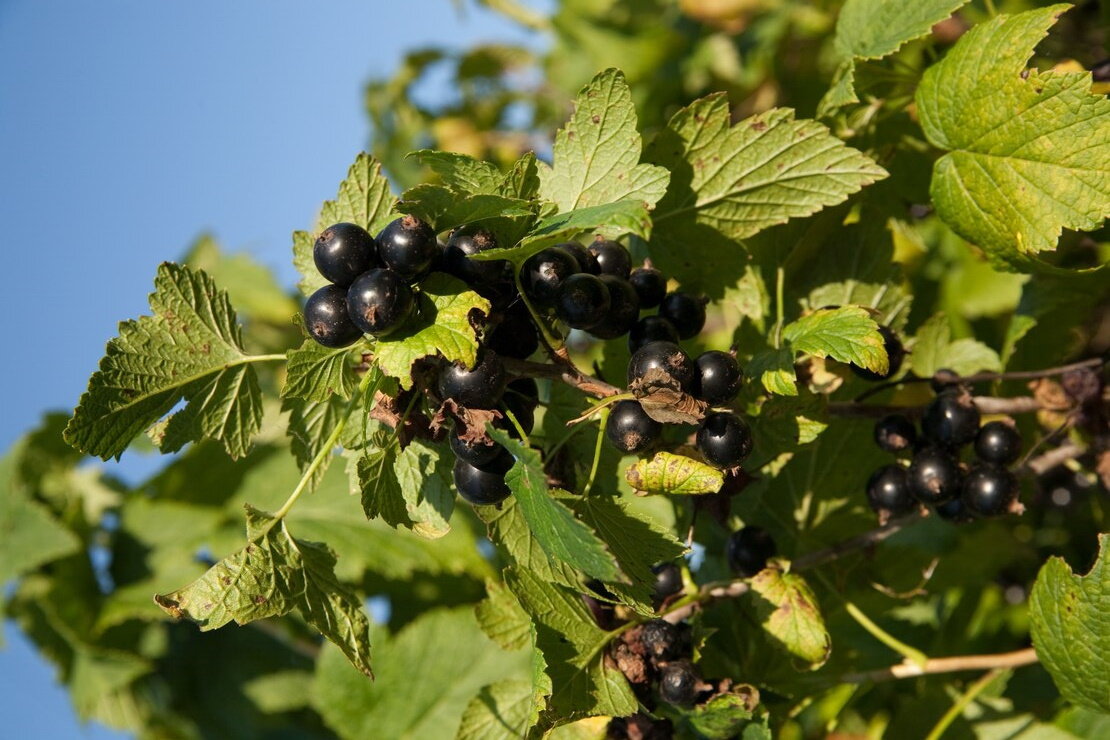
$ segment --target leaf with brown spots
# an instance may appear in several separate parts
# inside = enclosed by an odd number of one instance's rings
[[[826,662],[831,651],[831,640],[815,597],[807,582],[799,575],[783,572],[771,566],[757,574],[751,581],[751,591],[757,617],[770,638],[790,654],[807,664],[810,669],[816,669]]]
[[[724,481],[724,474],[719,470],[692,458],[668,452],[660,452],[650,459],[638,461],[627,469],[625,476],[629,484],[638,491],[650,494],[694,495],[715,493],[721,489]]]

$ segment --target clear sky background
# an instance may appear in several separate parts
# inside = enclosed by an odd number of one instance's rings
[[[462,14],[449,0],[330,0],[321,3],[302,0],[101,0],[0,0],[0,217],[6,278],[0,300],[8,333],[0,369],[0,449],[6,449],[48,409],[72,408],[119,320],[143,314],[157,264],[179,256],[199,232],[210,231],[228,248],[248,250],[293,285],[289,233],[310,226],[320,202],[332,196],[352,159],[368,140],[369,125],[361,104],[365,80],[392,73],[405,50],[434,43],[463,48],[480,41],[543,42],[491,13],[468,5]],[[5,738],[115,738],[124,736],[94,725],[81,726],[48,666],[8,622],[0,655],[0,714]]]

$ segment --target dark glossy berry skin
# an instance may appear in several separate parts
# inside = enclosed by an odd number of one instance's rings
[[[383,264],[409,281],[428,273],[440,249],[434,232],[428,224],[410,215],[406,215],[389,223],[376,237],[379,257]]]
[[[536,327],[523,301],[516,301],[503,314],[501,321],[489,330],[483,340],[484,345],[501,356],[519,359],[527,359],[539,349],[539,341]]]
[[[949,500],[959,495],[962,479],[957,461],[946,449],[936,446],[928,446],[919,450],[914,454],[908,473],[908,478],[911,491],[918,501],[930,505],[935,505]]]
[[[658,341],[646,344],[634,353],[629,362],[627,376],[629,385],[642,378],[652,369],[662,370],[679,384],[683,390],[689,391],[692,387],[695,374],[695,365],[689,356],[675,343]]]
[[[973,441],[979,432],[980,414],[970,395],[958,390],[950,390],[939,395],[926,406],[922,420],[922,430],[925,437],[938,444],[952,448],[957,448]]]
[[[588,330],[604,319],[610,308],[610,298],[609,289],[599,277],[585,273],[578,273],[567,278],[561,285],[557,294],[555,306],[558,317],[572,328]]]
[[[960,377],[955,371],[947,368],[943,368],[936,371],[930,381],[930,386],[934,393],[939,394],[943,392],[954,388],[959,385]]]
[[[979,459],[986,462],[1004,466],[1016,461],[1021,452],[1022,442],[1020,434],[1013,425],[997,420],[986,423],[979,429],[975,441],[975,452]]]
[[[660,305],[667,292],[667,281],[664,275],[657,269],[645,267],[634,269],[630,274],[629,281],[639,296],[641,309],[647,309],[654,308]]]
[[[938,516],[943,519],[952,523],[959,524],[973,521],[974,517],[960,497],[957,497],[936,506],[935,510]]]
[[[564,250],[572,255],[576,260],[579,266],[579,271],[595,275],[601,275],[601,270],[596,257],[584,246],[577,242],[558,243],[555,246]]]
[[[362,331],[351,321],[347,306],[347,289],[337,285],[327,285],[313,293],[306,301],[303,314],[304,325],[306,330],[315,341],[325,347],[338,348],[350,345],[362,336]]]
[[[531,434],[534,428],[534,411],[537,403],[519,394],[506,392],[501,401],[501,409],[512,413],[516,420],[526,435]],[[506,414],[504,421],[506,428],[514,438],[519,436],[515,426]]]
[[[677,626],[662,619],[654,619],[644,624],[641,631],[640,640],[648,655],[653,661],[668,661],[676,659],[680,656],[682,638],[681,631]]]
[[[730,567],[739,577],[750,578],[766,568],[769,559],[777,553],[776,545],[771,535],[759,526],[746,526],[730,534],[726,546],[726,556]]]
[[[539,402],[539,391],[538,386],[535,380],[531,378],[519,378],[510,382],[507,386],[505,396],[518,396],[521,402],[527,401],[534,408]]]
[[[674,563],[661,563],[651,567],[655,577],[653,592],[654,599],[660,601],[681,591],[684,587],[680,567]]]
[[[669,664],[662,667],[658,685],[660,698],[671,705],[686,706],[691,705],[697,696],[700,680],[692,667],[684,661]]]
[[[875,425],[873,434],[875,442],[880,449],[889,452],[898,452],[912,447],[916,441],[917,435],[915,426],[906,416],[899,414],[891,414],[880,419]]]
[[[363,332],[383,337],[401,326],[413,312],[415,301],[413,291],[406,280],[388,268],[375,268],[361,275],[348,289],[347,296],[348,311],[352,320]]]
[[[330,226],[319,235],[313,247],[313,257],[317,269],[324,278],[337,285],[347,287],[361,274],[380,265],[375,240],[366,230],[355,224],[343,222]]]
[[[1016,477],[1005,468],[987,463],[981,463],[973,466],[964,479],[961,495],[961,499],[969,511],[979,516],[988,517],[1001,515],[1009,512],[1019,495],[1019,487]]]
[[[479,467],[490,465],[504,451],[504,447],[498,443],[486,444],[479,443],[471,444],[465,443],[457,434],[450,434],[449,438],[450,446],[457,459],[462,460],[473,466]]]
[[[739,364],[731,354],[722,351],[712,350],[704,353],[697,358],[693,389],[694,396],[714,406],[726,404],[733,400],[741,388],[743,377]]]
[[[443,401],[450,399],[462,407],[480,409],[495,409],[506,388],[506,374],[501,359],[493,352],[484,349],[479,351],[476,365],[471,370],[459,364],[452,364],[442,369],[438,381],[438,394]]]
[[[475,254],[496,248],[496,241],[490,233],[484,230],[463,227],[455,230],[451,235],[443,251],[442,264],[443,271],[462,280],[471,286],[491,286],[510,277],[508,260],[479,261],[469,258]]]
[[[866,492],[869,504],[876,513],[897,516],[907,514],[914,509],[917,504],[909,485],[909,477],[905,468],[895,464],[891,464],[879,468],[871,475],[867,483]]]
[[[706,320],[705,301],[688,293],[678,292],[666,294],[660,305],[659,315],[669,320],[677,330],[681,339],[689,339],[697,335],[703,328]]]
[[[888,370],[884,375],[853,364],[848,365],[858,377],[870,381],[880,381],[888,379],[895,375],[900,369],[906,353],[903,344],[895,332],[885,325],[879,325],[878,330],[884,341],[884,346],[888,356]]]
[[[622,452],[634,454],[641,452],[652,446],[661,434],[662,425],[647,415],[637,401],[625,400],[614,404],[607,419],[605,432],[607,438],[612,445]]]
[[[598,238],[589,246],[588,250],[596,259],[599,269],[599,273],[611,275],[627,280],[631,271],[631,255],[624,246],[616,242]]]
[[[581,271],[576,258],[567,251],[557,247],[552,247],[542,250],[525,261],[520,274],[522,285],[527,296],[539,307],[549,308],[554,306],[559,288],[567,278]]]
[[[680,340],[677,331],[669,320],[657,315],[644,316],[632,326],[629,332],[628,344],[630,353],[635,353],[642,347],[650,342],[661,341],[677,344]]]
[[[735,414],[724,412],[716,412],[708,415],[703,421],[696,434],[697,447],[707,462],[716,467],[724,469],[734,467],[742,463],[752,451],[753,441],[751,430],[747,423]]]
[[[504,450],[488,465],[481,467],[473,466],[461,458],[457,458],[453,470],[453,476],[456,489],[462,498],[473,505],[490,505],[499,503],[510,495],[510,491],[504,479],[504,475],[512,466],[514,461],[512,455]]]
[[[605,284],[609,292],[610,302],[610,308],[602,320],[589,329],[590,334],[601,339],[613,339],[627,334],[638,320],[640,307],[638,295],[630,282],[612,275],[605,274],[600,276],[600,280]]]

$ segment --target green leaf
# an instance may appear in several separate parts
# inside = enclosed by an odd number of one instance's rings
[[[511,591],[504,585],[492,580],[487,580],[486,585],[487,597],[475,607],[475,613],[480,627],[487,636],[505,650],[521,649],[530,645],[532,640],[532,623]]]
[[[65,440],[83,452],[106,459],[120,456],[135,436],[162,418],[183,398],[186,407],[171,416],[163,429],[163,451],[175,451],[188,442],[206,438],[220,440],[231,457],[245,456],[262,421],[261,392],[252,363],[263,359],[246,355],[231,302],[206,274],[170,263],[160,265],[149,301],[154,315],[120,323],[119,336],[109,341],[98,371],[94,373],[65,431]]]
[[[596,715],[625,716],[637,710],[637,702],[625,678],[617,669],[606,664],[604,651],[610,636],[598,627],[591,613],[577,593],[549,583],[530,572],[514,568],[506,573],[506,581],[534,621],[537,632],[537,643],[546,663],[545,671],[551,680],[551,696],[545,717],[548,725]]]
[[[347,665],[334,650],[324,650],[317,665],[313,695],[314,705],[330,728],[343,738],[450,738],[456,736],[463,713],[471,699],[483,686],[523,673],[528,669],[529,651],[503,652],[479,631],[471,608],[433,610],[424,614],[391,637],[376,634],[375,682],[367,681]]]
[[[1110,713],[1110,586],[1110,535],[1102,534],[1099,538],[1099,556],[1086,576],[1075,575],[1062,558],[1052,557],[1044,565],[1038,575],[1030,595],[1029,605],[1032,639],[1038,658],[1051,675],[1062,695],[1069,701],[1091,710]]]
[[[758,380],[768,392],[779,395],[796,396],[798,392],[795,380],[794,355],[790,348],[768,349],[753,356],[745,369],[745,374],[754,380]]]
[[[930,377],[941,369],[950,369],[961,375],[970,375],[980,371],[996,372],[1002,370],[1000,358],[994,350],[973,339],[967,338],[951,341],[951,331],[949,319],[942,313],[932,317],[921,326],[916,333],[910,356],[912,371],[920,377]]]
[[[407,157],[415,159],[436,173],[447,187],[463,195],[499,193],[503,180],[502,175],[493,164],[459,153],[423,149],[409,153]]]
[[[411,529],[420,536],[433,539],[446,535],[450,530],[449,521],[455,505],[455,494],[452,471],[454,458],[444,447],[432,445],[420,439],[414,439],[405,448],[396,461],[394,472],[405,502],[407,518],[412,522]]]
[[[910,4],[897,0],[847,0],[840,12],[836,26],[835,45],[837,51],[841,56],[865,59],[878,59],[894,53],[907,42],[928,35],[933,25],[946,19],[956,10],[966,4],[969,0],[924,0]]]
[[[476,360],[478,343],[474,322],[489,314],[490,306],[488,301],[466,287],[461,281],[442,273],[434,273],[421,284],[418,299],[419,316],[389,336],[378,340],[375,361],[384,373],[399,380],[402,388],[412,388],[411,366],[420,358],[440,355],[448,361],[472,367]]]
[[[483,687],[471,701],[464,712],[455,740],[517,740],[525,736],[531,724],[534,693],[532,682],[527,680],[509,679]]]
[[[391,438],[378,448],[371,450],[357,459],[357,473],[361,495],[361,502],[367,519],[381,518],[392,527],[402,526],[410,527],[414,524],[409,517],[403,491],[395,471],[400,454],[399,445]]]
[[[627,469],[625,475],[627,481],[636,491],[652,494],[692,495],[711,493],[715,493],[722,487],[724,476],[719,470],[687,456],[666,452],[658,452],[650,459],[641,459]]]
[[[281,616],[297,609],[305,620],[341,649],[349,661],[364,674],[371,676],[368,622],[358,598],[338,581],[333,573],[337,558],[326,545],[294,539],[286,523],[248,506],[246,510],[248,543],[246,547],[219,562],[193,583],[170,593],[155,596],[156,603],[175,619],[188,618],[205,631],[217,629],[232,621],[242,624],[269,617]]]
[[[665,168],[639,163],[643,141],[637,130],[636,111],[623,73],[615,69],[608,69],[598,74],[578,95],[572,117],[557,134],[553,152],[553,165],[539,164],[540,192],[544,199],[554,202],[563,212],[630,199],[641,201],[648,209],[661,198],[666,190],[669,174]]]
[[[213,237],[206,235],[199,238],[190,248],[183,260],[185,265],[195,270],[202,270],[227,292],[232,303],[247,319],[264,321],[278,325],[286,324],[299,308],[297,304],[279,283],[274,273],[247,253],[237,253],[231,254],[223,252]]]
[[[511,496],[498,506],[477,507],[476,512],[488,526],[490,539],[503,551],[508,560],[520,568],[534,573],[545,581],[566,586],[576,586],[580,579],[574,568],[563,562],[554,560],[547,554],[534,535],[515,497]]]
[[[393,198],[388,181],[382,173],[380,163],[372,156],[364,152],[358,155],[348,171],[346,179],[341,182],[336,199],[323,203],[317,223],[317,232],[337,222],[348,222],[356,224],[375,234],[393,218]],[[315,241],[315,235],[302,231],[296,231],[293,235],[294,263],[302,277],[297,286],[306,297],[328,283],[316,270],[312,252]]]
[[[783,338],[788,341],[792,350],[802,352],[818,357],[830,357],[843,363],[852,363],[883,374],[888,370],[888,360],[882,336],[878,332],[877,324],[865,309],[857,306],[845,306],[834,309],[820,308],[785,326],[783,330]]]
[[[783,572],[775,568],[765,568],[752,579],[751,586],[756,614],[764,630],[788,652],[814,669],[825,663],[831,651],[831,640],[815,597],[809,586],[801,576]]]
[[[948,152],[935,163],[930,193],[940,218],[962,237],[982,248],[995,262],[1026,271],[1036,267],[1035,253],[1055,249],[1062,229],[1093,230],[1099,228],[1110,211],[1110,99],[1092,93],[1090,73],[1025,70],[1033,48],[1069,6],[1060,4],[1010,16],[1002,14],[968,31],[942,61],[926,70],[916,97],[921,124],[930,143]]]
[[[537,160],[534,152],[528,152],[521,156],[505,176],[500,187],[501,194],[511,197],[526,200],[535,200],[538,194],[540,183]]]
[[[322,451],[330,436],[338,424],[346,418],[349,404],[338,398],[323,402],[306,401],[299,399],[285,399],[282,405],[283,410],[289,413],[287,432],[290,439],[291,450],[301,471],[305,471]],[[309,483],[309,490],[313,490],[326,473],[331,461],[330,454],[317,467]]]
[[[689,709],[668,705],[661,705],[660,710],[675,721],[677,736],[702,738],[706,740],[728,740],[739,736],[746,726],[753,722],[753,712],[759,701],[759,693],[753,687],[743,684],[732,689],[729,693],[718,694],[703,704],[699,704]]]
[[[534,215],[533,207],[529,202],[490,193],[463,195],[443,186],[422,183],[406,191],[396,205],[397,211],[412,215],[430,224],[438,234],[458,226],[487,220],[517,217],[530,217]]]
[[[358,384],[358,377],[355,372],[354,352],[362,352],[367,349],[361,342],[354,347],[334,349],[324,347],[311,339],[307,339],[300,348],[291,350],[287,354],[287,375],[282,391],[283,398],[297,398],[320,402],[324,402],[336,397],[343,399],[350,398]]]
[[[505,447],[515,457],[515,463],[504,478],[515,497],[516,502],[536,541],[550,558],[571,566],[592,577],[605,581],[620,581],[621,577],[613,556],[591,530],[574,516],[569,509],[554,498],[548,488],[542,462],[538,452],[523,445],[503,431],[490,428],[490,436]]]

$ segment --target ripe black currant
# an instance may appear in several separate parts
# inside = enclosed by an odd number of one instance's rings
[[[1018,499],[1019,489],[1017,480],[1013,473],[1002,467],[988,463],[981,463],[973,466],[964,479],[961,498],[966,507],[975,514],[986,517],[995,516],[1007,513]]]
[[[406,215],[391,222],[377,235],[378,253],[382,262],[407,280],[411,280],[424,274],[430,269],[435,258],[440,249],[434,232],[428,224],[410,215]]]
[[[947,521],[957,524],[971,522],[974,518],[961,498],[957,497],[936,506],[935,510],[938,516]]]
[[[980,460],[1000,465],[1008,465],[1017,459],[1021,451],[1022,441],[1019,433],[1014,426],[1005,422],[996,420],[986,423],[979,429],[975,441],[975,451]]]
[[[485,444],[480,442],[476,443],[468,443],[464,441],[456,434],[450,434],[449,439],[451,449],[457,458],[477,467],[490,465],[504,450],[503,446],[497,443]]]
[[[613,339],[628,333],[638,319],[640,307],[638,295],[630,282],[613,275],[604,274],[599,277],[609,290],[610,304],[610,309],[601,321],[589,328],[590,334],[601,339]]]
[[[552,247],[542,250],[525,261],[520,273],[522,286],[528,297],[541,307],[548,308],[554,305],[559,288],[567,278],[581,271],[575,257],[565,250],[558,247]]]
[[[499,356],[485,348],[479,351],[475,366],[471,370],[459,364],[452,364],[441,370],[438,382],[438,392],[441,399],[445,401],[449,399],[466,408],[495,408],[506,388],[506,376],[503,364]]]
[[[325,347],[336,348],[347,346],[356,341],[363,334],[351,320],[347,308],[346,289],[338,285],[328,285],[314,292],[306,301],[303,316],[305,329],[315,341]]]
[[[884,340],[884,347],[888,356],[888,370],[884,375],[851,363],[850,368],[858,376],[866,380],[873,381],[885,380],[893,376],[899,371],[906,353],[901,341],[895,332],[885,325],[878,325],[878,331]]]
[[[589,329],[604,319],[610,308],[610,296],[608,287],[596,276],[585,273],[579,273],[566,278],[560,287],[556,299],[556,312],[559,318],[573,328],[580,329]]]
[[[500,403],[503,409],[511,412],[525,434],[530,434],[534,427],[534,411],[537,405],[534,401],[519,394],[506,391]],[[505,416],[505,427],[513,437],[518,437],[516,426]]]
[[[579,266],[579,271],[595,275],[601,275],[601,270],[596,257],[580,243],[576,242],[566,242],[557,244],[555,246],[564,250],[571,254],[576,260]]]
[[[960,377],[954,370],[943,368],[936,371],[930,380],[930,388],[937,394],[952,389],[960,384]]]
[[[866,492],[869,504],[877,514],[889,516],[898,516],[909,513],[915,507],[916,503],[909,484],[909,478],[906,469],[896,464],[888,464],[874,471],[867,482]]]
[[[321,233],[314,244],[313,257],[317,270],[329,281],[340,286],[347,287],[361,274],[379,265],[377,253],[377,247],[373,238],[365,229],[355,224],[343,222],[332,225]]]
[[[503,450],[489,465],[481,467],[472,465],[461,458],[456,459],[453,470],[454,483],[459,495],[465,500],[474,505],[490,505],[499,503],[510,495],[510,491],[504,479],[505,474],[512,466],[515,460],[507,450]]]
[[[653,593],[655,599],[660,601],[683,590],[682,571],[676,563],[661,563],[652,567],[655,578]]]
[[[711,405],[727,404],[735,398],[740,389],[743,377],[739,364],[731,354],[715,350],[711,350],[700,355],[696,361],[696,370],[693,387],[693,395]]]
[[[724,412],[716,412],[708,415],[703,421],[696,434],[697,448],[709,463],[719,468],[730,468],[738,465],[752,452],[753,442],[751,429],[745,421],[735,414]]]
[[[659,315],[667,319],[674,325],[681,339],[689,339],[695,336],[703,329],[706,318],[705,301],[688,293],[678,292],[666,294],[660,306]]]
[[[980,413],[969,393],[957,389],[943,392],[931,401],[925,408],[922,420],[922,431],[927,438],[938,444],[953,448],[957,448],[974,440],[978,432],[980,419]]]
[[[616,242],[598,238],[588,247],[589,251],[597,260],[600,274],[614,275],[626,280],[630,277],[631,265],[631,257],[627,249],[622,245]]]
[[[730,567],[739,577],[750,578],[766,568],[768,560],[777,553],[776,545],[771,535],[759,526],[746,526],[730,534],[726,546],[726,556]]]
[[[510,263],[505,260],[482,261],[471,259],[472,255],[498,247],[495,238],[487,231],[470,227],[460,227],[451,234],[443,253],[442,263],[444,271],[462,280],[471,286],[491,286],[506,279]]]
[[[358,277],[348,290],[347,295],[348,311],[352,320],[363,332],[383,337],[402,325],[412,312],[415,304],[414,294],[407,281],[389,268],[375,268]]]
[[[928,446],[919,450],[914,454],[908,473],[909,485],[914,496],[923,503],[933,505],[955,498],[960,492],[961,478],[959,467],[955,458],[945,449],[934,446]]]
[[[649,342],[662,341],[677,344],[679,340],[678,332],[670,321],[658,315],[650,315],[640,319],[630,328],[628,343],[630,353],[634,353]]]
[[[651,370],[661,370],[675,380],[683,390],[689,391],[693,384],[695,373],[695,366],[692,360],[677,344],[657,340],[644,345],[633,354],[629,362],[627,376],[629,385],[642,378]]]
[[[654,661],[669,661],[679,657],[681,650],[682,635],[680,629],[675,625],[662,619],[654,619],[644,624],[641,631],[640,640],[648,655]]]
[[[639,296],[641,308],[647,309],[659,306],[666,294],[666,279],[659,270],[648,267],[640,267],[631,272],[629,280]]]
[[[877,422],[874,428],[874,439],[878,447],[888,452],[897,452],[912,447],[916,440],[916,429],[914,425],[906,416],[899,414],[892,414],[884,417]]]
[[[519,378],[512,381],[507,385],[506,392],[506,397],[511,396],[517,396],[520,402],[527,402],[533,409],[539,404],[539,390],[535,380],[531,378]]]
[[[613,405],[606,423],[606,436],[610,443],[619,450],[626,453],[638,453],[650,447],[660,436],[663,426],[645,413],[638,401],[622,400]]]
[[[536,327],[524,303],[518,300],[505,310],[500,321],[488,331],[483,341],[484,345],[499,355],[519,359],[525,359],[535,353],[540,346]]]
[[[662,700],[672,705],[687,706],[693,703],[697,695],[700,681],[692,666],[686,660],[666,665],[662,668],[659,681],[659,695]]]

